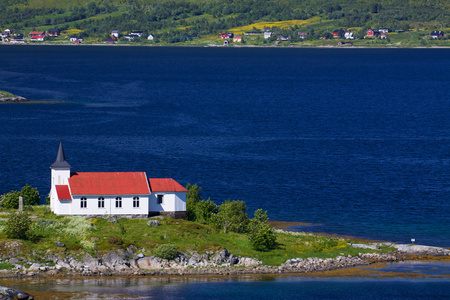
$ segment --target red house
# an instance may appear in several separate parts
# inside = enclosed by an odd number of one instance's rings
[[[33,38],[35,36],[43,36],[45,33],[42,31],[31,31],[29,34],[29,36]]]
[[[339,38],[345,35],[345,31],[341,29],[333,31],[333,38]]]
[[[370,37],[376,36],[380,35],[380,32],[376,30],[370,29],[367,31],[367,36]]]

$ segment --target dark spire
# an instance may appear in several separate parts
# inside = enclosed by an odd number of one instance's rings
[[[53,168],[71,168],[70,164],[67,163],[65,159],[64,150],[62,145],[62,141],[60,141],[59,149],[58,152],[57,157],[55,161],[50,167]]]

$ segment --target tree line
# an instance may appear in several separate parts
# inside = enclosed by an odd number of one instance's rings
[[[116,28],[123,31],[140,30],[151,33],[162,32],[158,38],[167,42],[185,41],[188,37],[217,34],[228,29],[263,21],[304,20],[320,15],[324,20],[337,20],[337,27],[361,27],[370,28],[383,27],[406,30],[412,27],[413,22],[432,22],[438,26],[448,27],[450,20],[450,9],[448,3],[443,0],[424,1],[416,0],[368,0],[355,2],[350,0],[287,0],[282,2],[273,0],[254,0],[194,1],[182,0],[176,1],[130,0],[125,2],[117,0],[103,1],[93,1],[85,6],[31,8],[26,6],[26,0],[9,0],[0,5],[0,26],[14,26],[18,29],[50,25],[63,30],[72,28],[83,29],[85,37],[103,37]],[[124,7],[125,12],[110,14]],[[102,14],[104,18],[91,18]],[[317,37],[313,32],[310,38]],[[22,9],[17,4],[25,5]],[[67,25],[74,21],[75,25]]]

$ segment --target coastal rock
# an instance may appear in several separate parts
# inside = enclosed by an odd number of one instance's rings
[[[122,250],[118,250],[116,251],[111,251],[103,255],[101,259],[102,263],[107,267],[111,269],[113,269],[116,267],[120,266],[125,265],[126,262],[124,258],[124,251]]]
[[[217,253],[212,259],[213,262],[217,264],[221,264],[226,263],[230,255],[230,253],[225,247],[224,249]]]
[[[244,257],[239,259],[239,263],[236,265],[248,267],[258,266],[262,264],[262,262],[256,259],[249,257]]]
[[[21,290],[4,287],[0,286],[0,296],[2,300],[12,300],[17,299],[24,300],[29,299],[33,299],[35,298],[31,295]]]
[[[394,246],[399,252],[407,254],[420,255],[435,255],[439,256],[446,255],[450,255],[450,250],[445,248],[429,246],[420,245],[402,244],[395,244],[391,245]]]
[[[18,256],[22,254],[22,250],[24,247],[24,243],[19,241],[8,241],[10,242],[5,242],[0,244],[0,253],[2,253],[2,257],[5,258],[9,258]]]
[[[0,102],[9,103],[15,103],[24,102],[28,102],[29,100],[23,97],[19,96],[13,96],[11,97],[2,97],[0,98]]]
[[[147,223],[147,225],[152,226],[159,226],[161,224],[160,221],[156,220],[149,220]]]

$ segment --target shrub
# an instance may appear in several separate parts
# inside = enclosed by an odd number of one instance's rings
[[[252,233],[250,233],[249,238],[249,240],[253,249],[257,251],[269,251],[277,247],[276,239],[276,235],[271,226],[270,226],[266,224],[261,224],[258,229],[257,229]]]
[[[8,238],[23,239],[27,239],[27,233],[31,227],[32,223],[31,219],[27,213],[22,212],[22,213],[15,214],[11,214],[5,224],[4,232]]]
[[[123,243],[123,239],[118,236],[113,235],[108,238],[108,242],[112,245],[122,245]]]
[[[195,209],[198,202],[200,201],[201,197],[201,187],[198,187],[197,184],[191,185],[189,182],[186,187],[187,191],[186,196],[186,219],[190,221],[195,221],[196,216],[195,215]]]
[[[254,219],[260,222],[264,222],[268,221],[269,217],[268,219],[267,211],[263,211],[262,209],[259,209],[255,211],[254,215]]]
[[[217,214],[219,210],[219,208],[214,202],[209,199],[207,200],[202,200],[198,202],[195,208],[195,220],[200,223],[207,224],[211,223],[212,216],[213,214]]]
[[[249,219],[246,213],[247,208],[244,202],[239,200],[232,200],[234,201],[227,200],[220,206],[220,210],[218,214],[214,219],[216,227],[223,228],[224,232],[230,231],[238,233],[243,233],[247,231],[247,226],[249,222]]]
[[[172,260],[176,258],[177,254],[177,250],[175,246],[171,244],[164,244],[159,246],[155,249],[153,254],[158,257],[163,259]]]
[[[19,205],[19,196],[23,196],[23,203],[24,207],[34,205],[38,205],[40,198],[38,190],[26,184],[21,190],[20,192],[14,190],[6,194],[3,194],[0,198],[0,205],[5,208],[18,209]]]

